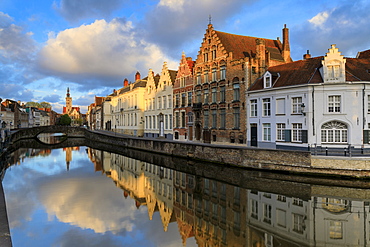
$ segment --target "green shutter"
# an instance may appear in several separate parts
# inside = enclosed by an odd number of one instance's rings
[[[285,141],[287,142],[291,142],[291,130],[289,129],[285,129]]]
[[[370,131],[368,130],[363,130],[363,142],[364,144],[368,144],[369,142],[369,133]]]
[[[302,143],[308,143],[308,131],[306,130],[302,130],[301,134],[302,132]]]

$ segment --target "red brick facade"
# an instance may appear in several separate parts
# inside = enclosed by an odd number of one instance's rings
[[[283,44],[279,39],[274,40],[244,36],[226,33],[214,30],[212,24],[209,24],[205,34],[195,63],[193,75],[194,77],[194,93],[193,100],[194,124],[194,139],[208,143],[212,142],[229,143],[246,143],[246,93],[247,89],[253,81],[262,75],[269,66],[277,65],[292,61],[290,57],[288,28],[284,27],[283,32]]]

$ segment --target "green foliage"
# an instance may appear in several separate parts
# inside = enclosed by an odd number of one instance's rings
[[[42,108],[52,108],[50,103],[46,102],[41,102],[40,105]]]
[[[26,107],[44,108],[52,108],[50,103],[46,102],[40,102],[42,103],[34,102],[27,102],[26,105]]]
[[[70,125],[72,120],[71,119],[68,115],[69,114],[65,114],[61,116],[58,120],[57,124],[60,125]]]

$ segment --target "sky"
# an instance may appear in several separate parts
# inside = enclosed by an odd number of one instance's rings
[[[215,30],[241,35],[272,39],[281,38],[284,24],[289,28],[291,55],[294,61],[302,59],[303,54],[308,50],[312,56],[322,56],[327,52],[331,44],[335,44],[345,57],[355,57],[359,51],[370,49],[370,29],[369,0],[322,0],[318,1],[296,0],[230,0],[226,1],[216,0],[35,0],[0,0],[0,98],[26,102],[49,102],[57,113],[62,113],[62,108],[65,104],[66,91],[69,86],[74,106],[80,106],[82,113],[86,113],[88,105],[94,102],[94,96],[105,96],[122,87],[124,78],[134,82],[134,75],[138,70],[143,78],[147,76],[150,69],[159,74],[165,61],[170,69],[177,70],[182,52],[195,60],[211,15],[211,21]]]

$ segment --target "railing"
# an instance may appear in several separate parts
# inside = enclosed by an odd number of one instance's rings
[[[344,147],[332,147],[328,145],[324,145],[318,146],[314,144],[308,146],[308,151],[310,151],[312,155],[331,156],[340,156],[353,157],[370,156],[370,148],[365,148],[364,145],[360,144],[349,144]]]

